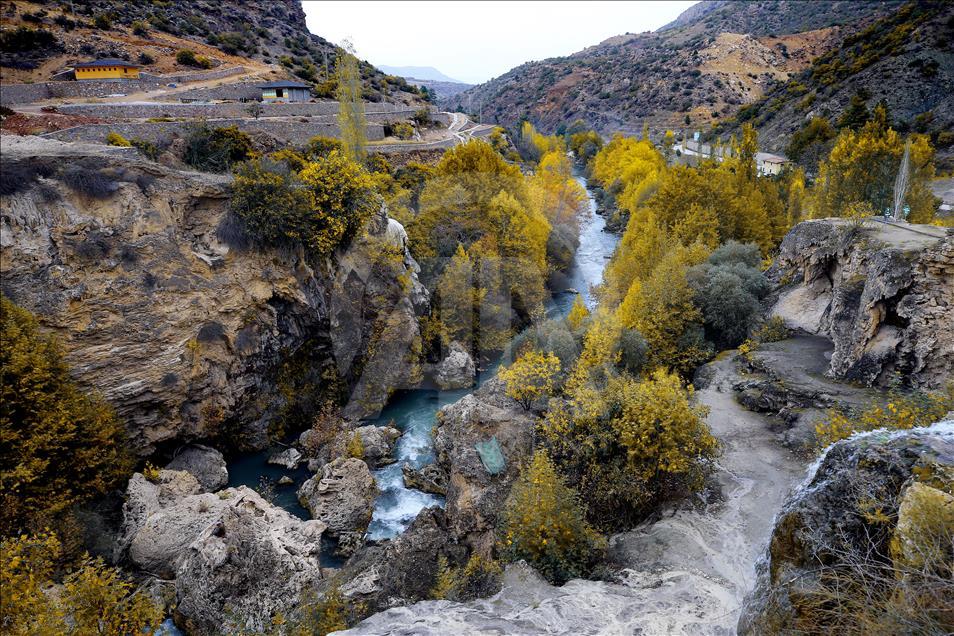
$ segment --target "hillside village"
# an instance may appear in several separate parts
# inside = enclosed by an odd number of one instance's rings
[[[520,65],[477,86],[459,84],[431,66],[375,67],[348,41],[330,42],[331,12],[296,0],[0,0],[0,635],[310,636],[631,634],[740,636],[954,634],[954,110],[954,4],[929,0],[705,0],[654,24],[619,24],[621,33],[570,55]],[[618,24],[618,4],[556,4],[574,20]],[[431,35],[415,4],[384,3],[379,19],[412,17],[422,42]],[[467,24],[452,34],[462,51],[478,58],[484,39]],[[372,33],[364,4],[352,4],[346,27]],[[645,20],[672,7],[635,5]]]

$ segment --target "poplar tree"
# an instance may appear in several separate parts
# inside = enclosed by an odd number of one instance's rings
[[[362,88],[360,68],[351,43],[346,41],[343,48],[339,53],[337,64],[337,98],[339,102],[339,110],[338,121],[341,134],[341,142],[347,157],[359,163],[363,162],[367,155],[366,121],[362,96]]]

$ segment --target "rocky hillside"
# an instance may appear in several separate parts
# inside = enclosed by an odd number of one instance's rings
[[[819,57],[785,83],[774,86],[759,100],[745,107],[719,130],[722,134],[737,132],[742,123],[749,122],[756,126],[769,150],[784,150],[792,134],[813,117],[823,117],[835,124],[855,96],[861,94],[869,110],[884,99],[896,128],[931,134],[934,144],[944,156],[954,152],[954,58],[954,4],[942,2],[920,2],[910,4],[843,40],[838,47]]]
[[[296,0],[281,0],[253,5],[239,0],[195,0],[180,3],[106,0],[92,0],[73,3],[63,0],[50,0],[45,2],[4,2],[0,16],[3,28],[2,69],[4,82],[43,81],[72,62],[101,57],[119,58],[141,63],[149,72],[169,72],[186,68],[176,62],[175,55],[181,49],[188,48],[208,59],[211,65],[242,64],[253,70],[267,70],[315,83],[318,94],[333,95],[333,85],[325,84],[333,75],[339,47],[308,31],[301,3]],[[371,100],[416,101],[421,96],[401,78],[385,74],[369,64],[363,63],[362,72],[366,85],[366,97]],[[19,27],[33,32],[14,36]]]
[[[764,2],[713,2],[694,6],[678,20],[656,32],[616,36],[573,55],[524,64],[495,79],[444,101],[447,108],[465,108],[471,103],[483,103],[485,120],[511,125],[525,116],[548,131],[579,118],[602,132],[638,132],[646,121],[654,130],[672,127],[706,129],[712,122],[735,114],[739,107],[756,101],[766,92],[811,65],[812,60],[833,49],[847,36],[898,7],[900,2],[831,2],[768,1]]]
[[[311,413],[322,398],[352,390],[346,413],[355,418],[377,415],[391,391],[417,383],[420,342],[416,314],[427,309],[428,295],[416,278],[417,266],[406,250],[404,229],[382,209],[361,236],[323,262],[314,262],[293,251],[242,249],[227,230],[230,189],[228,177],[174,170],[142,159],[135,150],[4,136],[3,155],[2,293],[36,314],[42,325],[60,335],[67,359],[81,385],[102,392],[126,423],[135,449],[144,454],[192,439],[217,439],[220,446],[264,447],[269,432],[293,429],[301,413]]]

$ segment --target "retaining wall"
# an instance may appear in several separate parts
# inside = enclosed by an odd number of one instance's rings
[[[164,75],[146,75],[143,79],[137,80],[107,81],[56,81],[27,84],[3,84],[0,94],[0,105],[31,103],[53,98],[86,98],[101,97],[121,93],[127,94],[158,89],[169,83],[180,83],[218,79],[246,73],[246,67],[239,66],[209,71]]]
[[[143,119],[159,117],[182,118],[249,118],[249,103],[225,103],[211,104],[179,103],[173,102],[165,103],[153,102],[149,103],[73,104],[58,106],[59,113],[81,115],[105,119]],[[335,118],[338,112],[338,102],[304,102],[291,103],[262,104],[261,118],[307,116]],[[367,120],[381,123],[390,120],[405,119],[410,117],[418,110],[401,105],[381,103],[365,103]]]
[[[128,139],[139,138],[158,144],[167,142],[176,136],[187,137],[196,126],[196,122],[115,122],[108,124],[79,126],[49,133],[42,136],[62,141],[104,143],[109,132],[115,132]],[[304,122],[293,120],[261,119],[219,119],[206,122],[213,127],[236,126],[245,133],[264,133],[290,145],[301,146],[310,138],[317,135],[332,137],[338,137],[340,133],[337,123],[331,122],[315,121]],[[367,127],[367,136],[370,141],[384,139],[383,125],[370,123]]]

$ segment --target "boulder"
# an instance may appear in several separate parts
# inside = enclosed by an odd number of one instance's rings
[[[746,597],[738,627],[741,636],[795,632],[808,626],[821,633],[834,629],[825,614],[817,611],[820,601],[865,607],[863,598],[839,599],[840,590],[851,590],[850,586],[832,584],[834,575],[889,581],[904,580],[907,563],[927,553],[922,549],[911,549],[928,523],[943,523],[945,507],[950,505],[954,470],[954,419],[925,428],[888,432],[881,430],[858,435],[830,446],[809,478],[791,494],[779,513],[764,557],[757,565],[755,589]],[[880,608],[875,603],[869,617],[876,626]],[[917,514],[928,503],[936,507],[931,515]],[[949,538],[954,527],[946,529]],[[894,559],[886,564],[887,554]]]
[[[374,505],[378,492],[376,484],[366,463],[358,458],[338,458],[321,468],[321,472],[304,482],[298,491],[298,496],[303,506],[311,512],[313,518],[327,525],[328,534],[334,538],[346,540],[346,548],[354,548],[354,534],[363,537],[371,520]]]
[[[435,449],[439,468],[447,474],[446,505],[448,524],[455,538],[464,542],[483,555],[489,555],[496,540],[494,531],[498,524],[500,511],[523,462],[531,455],[535,421],[518,403],[506,396],[502,382],[495,378],[485,383],[482,387],[439,412],[435,436]],[[480,450],[493,448],[495,458],[502,460],[489,471]]]
[[[255,491],[246,487],[232,488],[206,494],[192,475],[183,471],[162,470],[154,483],[137,472],[130,481],[123,513],[128,559],[137,568],[161,579],[173,581],[178,604],[176,610],[177,623],[196,634],[213,634],[241,629],[257,632],[267,629],[275,612],[286,612],[295,605],[302,589],[311,588],[321,580],[320,553],[324,524],[318,521],[303,521],[266,501]]]
[[[184,497],[201,493],[203,489],[195,477],[188,472],[164,469],[159,471],[158,478],[153,481],[149,480],[141,473],[134,473],[128,482],[125,501],[123,505],[123,521],[119,539],[115,549],[114,559],[119,561],[138,532],[146,523],[149,518],[163,508],[172,504]]]
[[[401,435],[401,431],[391,426],[383,426],[367,425],[350,430],[346,430],[339,433],[332,444],[331,457],[342,457],[346,455],[349,444],[354,435],[358,435],[361,440],[363,451],[362,459],[373,469],[394,463],[393,450],[395,442]]]
[[[402,465],[402,472],[406,488],[416,489],[424,492],[443,496],[446,495],[448,478],[446,473],[438,464],[428,464],[418,469],[406,463]]]
[[[448,355],[434,368],[434,380],[438,387],[444,390],[467,388],[474,385],[476,371],[475,364],[469,352],[459,343],[455,341],[450,344]]]
[[[317,521],[303,521],[270,504],[248,487],[224,490],[228,495],[217,507],[218,512],[185,549],[176,570],[176,589],[178,600],[175,619],[189,634],[214,634],[240,632],[262,633],[269,629],[276,614],[288,615],[297,605],[302,592],[316,588],[322,578],[320,559],[323,524]],[[207,498],[215,495],[199,495]]]
[[[267,459],[267,463],[281,466],[290,470],[294,470],[303,460],[302,453],[296,448],[290,448],[272,455]]]
[[[213,448],[199,444],[193,444],[181,450],[165,468],[172,470],[180,470],[187,471],[195,477],[206,492],[213,492],[226,486],[228,482],[228,473],[225,459],[221,452]]]
[[[382,545],[369,545],[357,552],[343,567],[338,576],[344,582],[340,589],[345,596],[355,602],[364,603],[369,612],[428,598],[437,580],[439,557],[444,555],[452,564],[466,561],[466,551],[461,545],[451,541],[445,512],[439,508],[433,507],[421,511],[404,533]]]

